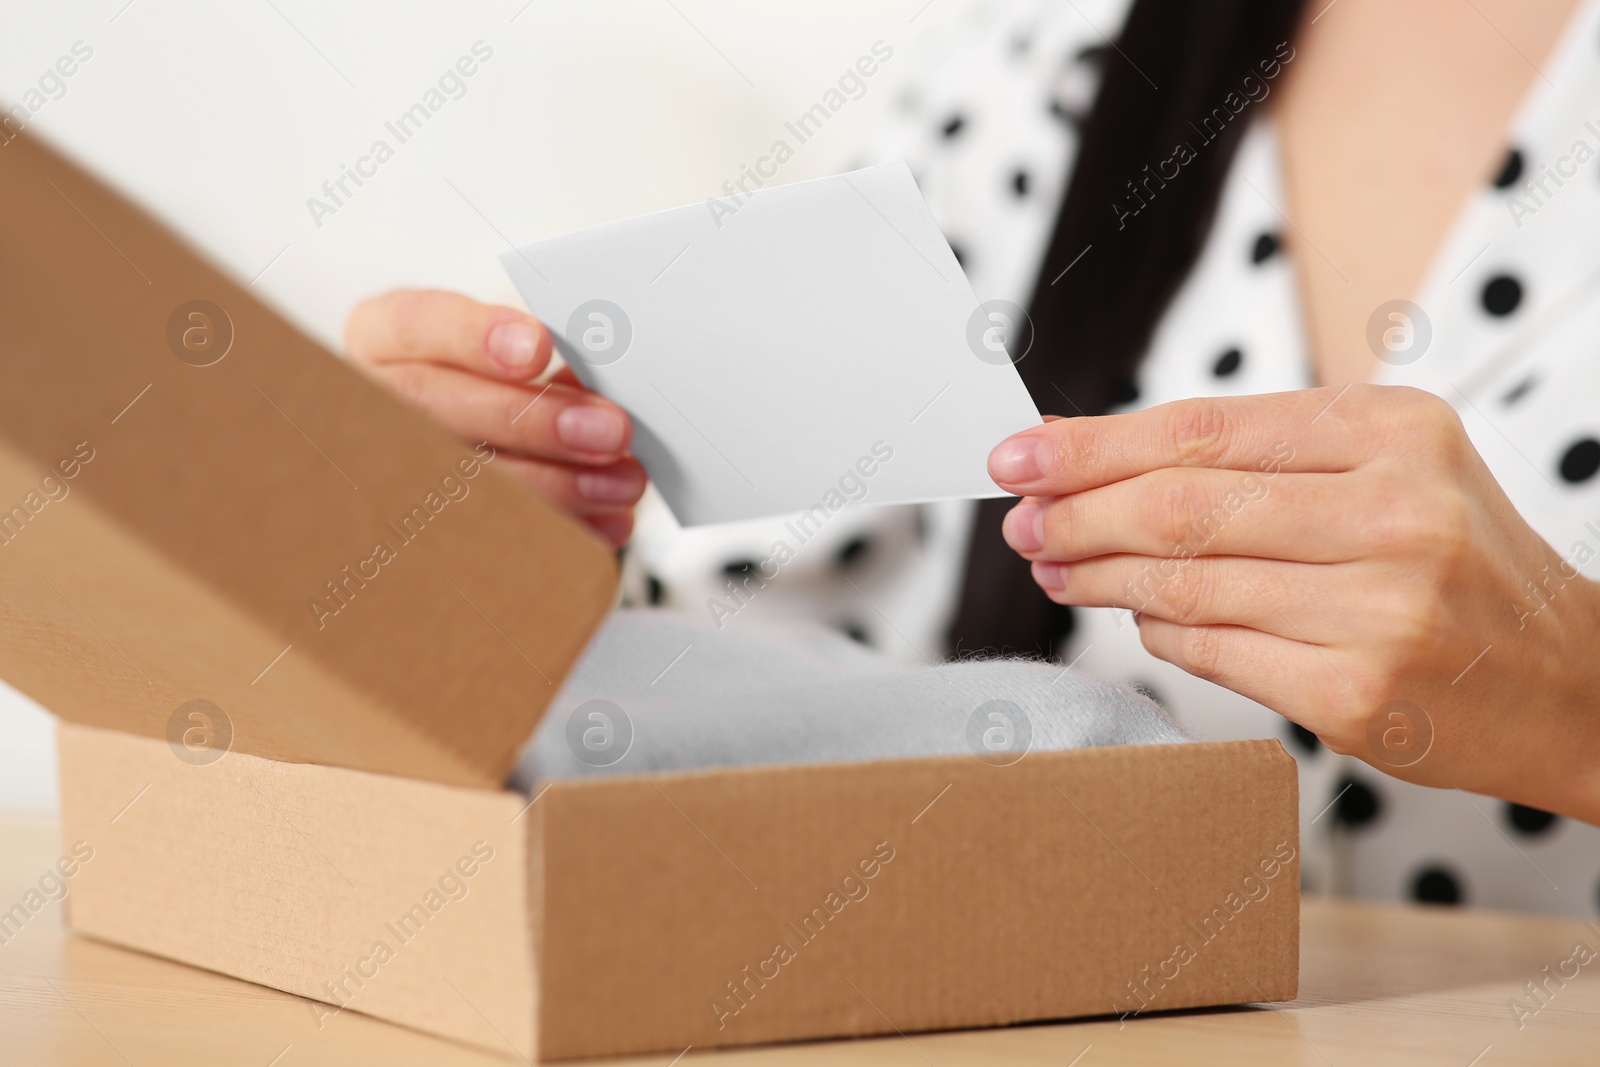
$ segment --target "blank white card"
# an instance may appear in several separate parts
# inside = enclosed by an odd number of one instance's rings
[[[1002,438],[1041,421],[1007,351],[1030,342],[1021,310],[1000,300],[980,304],[903,162],[604,224],[507,252],[501,259],[531,311],[549,326],[558,349],[584,384],[626,408],[635,421],[635,451],[680,523],[687,526],[847,506],[1003,495],[986,474],[986,455]]]

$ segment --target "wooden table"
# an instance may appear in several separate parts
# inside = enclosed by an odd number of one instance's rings
[[[1104,1067],[1121,1064],[1301,1064],[1331,1067],[1402,1064],[1479,1067],[1507,1064],[1600,1064],[1600,955],[1583,965],[1563,987],[1550,979],[1542,1008],[1519,1022],[1510,1002],[1515,997],[1536,1008],[1523,985],[1559,971],[1581,941],[1600,954],[1600,925],[1481,911],[1396,906],[1311,898],[1304,903],[1301,999],[1287,1006],[1165,1013],[1127,1020],[1100,1020],[707,1053],[719,1067],[786,1067],[799,1064],[933,1066],[980,1064]],[[295,996],[64,934],[60,904],[49,903],[0,948],[0,1064],[33,1067],[236,1065],[242,1067],[505,1065],[520,1058],[472,1050],[346,1011],[318,1028],[310,1003]],[[53,823],[0,819],[0,912],[19,901],[61,853]],[[624,1062],[667,1065],[671,1054]],[[680,1061],[686,1067],[702,1057],[692,1051]]]

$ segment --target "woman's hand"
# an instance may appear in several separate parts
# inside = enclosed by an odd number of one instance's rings
[[[395,290],[360,303],[351,313],[346,326],[346,348],[354,363],[466,440],[490,443],[502,454],[495,460],[539,493],[585,521],[615,546],[625,543],[633,527],[632,510],[644,491],[647,476],[629,452],[631,422],[620,407],[582,387],[566,367],[546,381],[536,382],[550,362],[552,346],[548,332],[538,320],[513,308],[485,305],[455,293],[426,290]]]
[[[1007,543],[1032,562],[1035,581],[1058,603],[1135,610],[1144,646],[1157,656],[1263,703],[1316,733],[1328,746],[1413,782],[1478,791],[1600,823],[1600,586],[1585,579],[1520,518],[1476,452],[1450,405],[1428,393],[1401,387],[1358,386],[1261,396],[1183,401],[1132,414],[1053,421],[1007,439],[990,454],[990,472],[1000,486],[1026,498],[1006,516]]]

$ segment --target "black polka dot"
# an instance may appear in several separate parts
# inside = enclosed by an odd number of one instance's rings
[[[843,569],[853,568],[861,564],[870,556],[872,549],[872,542],[867,538],[860,535],[849,540],[836,552],[835,559],[837,564]]]
[[[1593,438],[1583,438],[1570,445],[1562,456],[1559,467],[1560,476],[1566,481],[1574,484],[1583,482],[1594,476],[1600,468],[1600,441]]]
[[[1530,377],[1523,380],[1506,392],[1501,398],[1502,404],[1509,406],[1522,399],[1533,387],[1536,383],[1536,378]]]
[[[956,137],[965,126],[965,117],[957,113],[948,117],[941,128],[942,135],[947,139]]]
[[[1382,806],[1378,796],[1371,787],[1356,779],[1347,777],[1338,784],[1336,791],[1335,816],[1339,823],[1352,827],[1360,827],[1370,824],[1380,816]]]
[[[1103,60],[1108,49],[1105,44],[1093,44],[1080,49],[1075,58],[1076,62],[1092,64],[1098,64]]]
[[[846,622],[839,625],[840,630],[847,636],[858,643],[869,646],[873,644],[870,634],[859,622]]]
[[[1500,169],[1493,180],[1494,187],[1502,190],[1510,187],[1521,177],[1524,167],[1524,159],[1520,150],[1514,148],[1509,150]]]
[[[1489,314],[1498,317],[1510,315],[1521,303],[1523,296],[1523,286],[1518,279],[1509,275],[1497,275],[1486,283],[1481,294],[1481,301],[1484,308]]]
[[[1411,898],[1417,901],[1436,904],[1454,905],[1462,903],[1462,891],[1457,876],[1442,866],[1434,865],[1419,870],[1413,879],[1411,887]]]
[[[646,590],[647,602],[653,606],[658,606],[666,600],[666,588],[660,579],[653,575],[646,575]]]
[[[1128,378],[1120,378],[1112,384],[1109,404],[1113,407],[1119,407],[1136,402],[1141,394],[1136,382]]]
[[[1012,175],[1011,184],[1014,195],[1020,198],[1027,196],[1030,186],[1030,175],[1026,170],[1018,168]]]
[[[1220,378],[1231,376],[1237,372],[1242,362],[1242,350],[1237,347],[1231,347],[1219,355],[1212,368],[1213,375]]]
[[[1257,236],[1252,246],[1251,255],[1252,263],[1258,265],[1271,258],[1278,253],[1281,247],[1281,243],[1277,234],[1270,232],[1263,232]]]
[[[725,563],[722,569],[725,577],[737,580],[756,573],[757,563],[750,560],[735,560]]]
[[[1158,691],[1146,681],[1136,680],[1129,683],[1130,688],[1140,693],[1163,709],[1169,707]]]
[[[1013,55],[1018,56],[1024,56],[1030,51],[1032,43],[1031,38],[1025,34],[1018,34],[1010,41],[1010,50]]]
[[[1321,743],[1317,736],[1311,731],[1296,723],[1287,722],[1289,737],[1294,744],[1305,756],[1313,755],[1321,749]]]
[[[1527,836],[1537,836],[1548,833],[1558,821],[1558,816],[1540,809],[1514,803],[1506,805],[1505,816],[1511,827],[1520,834]]]
[[[967,263],[967,259],[962,246],[954,242],[950,242],[950,247],[953,254],[957,261],[958,265],[964,269]]]

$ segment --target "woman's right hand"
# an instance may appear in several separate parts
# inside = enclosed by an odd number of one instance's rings
[[[622,545],[633,530],[633,508],[646,488],[646,473],[629,452],[632,422],[620,407],[583,387],[566,367],[544,381],[535,381],[548,367],[553,349],[549,333],[537,319],[515,308],[482,304],[458,293],[399,289],[365,300],[352,310],[345,328],[346,351],[357,366],[468,441],[489,443],[498,451],[497,462],[543,496],[590,525],[613,545]]]

